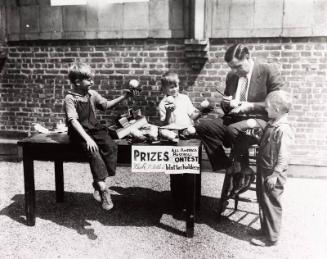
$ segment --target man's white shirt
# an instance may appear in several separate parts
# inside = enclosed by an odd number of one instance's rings
[[[254,63],[252,59],[249,60],[250,64],[250,70],[246,76],[248,81],[247,80],[247,84],[246,97],[246,101],[247,101],[249,86],[250,88],[250,82],[252,75]],[[237,89],[235,95],[235,100],[240,101],[240,95],[241,87],[244,82],[247,79],[244,77],[240,77],[238,83]]]

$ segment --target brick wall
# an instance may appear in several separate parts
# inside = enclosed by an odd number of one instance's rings
[[[69,41],[40,41],[8,42],[8,59],[2,73],[0,88],[0,132],[32,132],[32,123],[37,122],[49,128],[53,127],[56,122],[63,119],[62,106],[62,101],[65,91],[70,88],[69,82],[66,75],[69,64],[77,59],[90,63],[96,72],[94,88],[104,95],[111,99],[120,95],[125,85],[129,79],[136,78],[140,80],[144,89],[141,96],[136,98],[134,102],[124,103],[112,111],[100,113],[100,119],[102,123],[111,124],[118,115],[126,111],[127,105],[132,106],[142,107],[144,114],[150,116],[150,121],[154,123],[159,119],[156,108],[161,97],[159,81],[160,75],[169,69],[176,71],[180,75],[182,88],[187,92],[196,106],[206,97],[216,97],[218,103],[220,98],[214,89],[217,84],[223,91],[225,78],[228,68],[222,59],[227,46],[235,42],[235,39],[224,40],[212,39],[210,42],[209,59],[200,73],[191,70],[184,58],[184,47],[183,40],[133,40]],[[290,115],[291,123],[295,130],[296,140],[292,148],[292,163],[315,165],[327,165],[327,135],[326,130],[327,112],[327,47],[326,38],[286,38],[282,39],[248,39],[236,40],[248,45],[255,59],[277,63],[286,82],[286,90],[291,92],[294,98],[294,108]]]

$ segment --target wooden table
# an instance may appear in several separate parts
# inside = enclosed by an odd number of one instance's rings
[[[55,171],[55,177],[56,199],[57,202],[64,202],[64,191],[63,162],[87,162],[86,156],[75,146],[70,143],[68,135],[65,133],[53,133],[51,134],[38,134],[18,141],[18,145],[22,148],[24,175],[25,201],[25,206],[27,225],[31,226],[35,226],[35,191],[34,168],[34,160],[49,161],[54,161]],[[186,237],[193,237],[194,233],[194,227],[196,208],[199,203],[200,198],[201,174],[185,174],[186,184],[185,188],[186,192]],[[116,140],[118,147],[118,165],[131,166],[131,145],[125,140]],[[197,139],[193,139],[189,140],[181,140],[178,144],[178,146],[194,146],[199,147],[199,161],[201,161],[201,142]]]

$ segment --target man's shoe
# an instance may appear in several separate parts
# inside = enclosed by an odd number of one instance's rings
[[[101,202],[101,195],[99,190],[95,189],[93,193],[93,197],[97,202]]]
[[[102,208],[105,210],[111,210],[114,206],[114,205],[111,198],[110,192],[108,188],[104,189],[106,190],[101,191],[102,204]]]
[[[252,238],[250,242],[253,245],[263,247],[268,247],[277,245],[277,241],[271,241],[264,239],[262,239]]]
[[[264,233],[262,229],[259,229],[259,230],[251,228],[251,229],[248,230],[247,233],[249,236],[258,237],[263,237],[264,235]]]

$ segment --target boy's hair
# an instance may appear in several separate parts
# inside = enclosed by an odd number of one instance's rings
[[[161,79],[162,87],[166,87],[169,84],[174,83],[176,85],[180,84],[179,83],[179,78],[177,74],[178,73],[170,72],[166,72],[162,77]]]
[[[240,60],[244,59],[245,55],[249,54],[249,51],[247,47],[242,44],[235,44],[231,46],[227,49],[227,50],[224,57],[225,62],[227,63],[231,62],[234,57]]]
[[[282,90],[278,90],[269,93],[266,98],[266,103],[268,100],[273,109],[282,113],[288,113],[291,108],[292,102],[290,94],[287,92]]]
[[[92,69],[88,64],[79,62],[75,62],[69,67],[68,74],[68,78],[70,79],[71,83],[75,83],[75,82],[77,79],[82,80],[91,77],[95,76],[94,75],[92,71]]]

